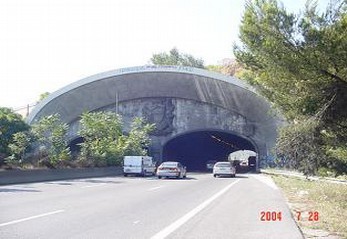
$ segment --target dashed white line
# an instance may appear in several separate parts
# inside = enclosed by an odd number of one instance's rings
[[[148,189],[148,191],[152,191],[162,188],[164,186],[158,186],[156,187],[155,187]]]
[[[94,185],[89,185],[81,187],[82,188],[90,188],[102,186],[105,186],[107,184],[98,184]]]
[[[163,239],[165,238],[180,227],[189,220],[202,210],[219,197],[226,192],[234,185],[241,180],[239,179],[235,181],[234,181],[230,184],[199,205],[195,208],[168,226],[150,238],[153,239]]]
[[[54,211],[46,213],[33,216],[21,219],[8,222],[4,223],[2,223],[1,222],[0,227],[2,227],[10,225],[15,224],[26,221],[39,218],[55,214],[64,212],[66,210],[56,210],[58,211]]]

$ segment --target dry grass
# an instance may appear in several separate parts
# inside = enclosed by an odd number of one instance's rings
[[[280,176],[272,176],[275,182],[282,190],[286,196],[291,208],[293,214],[297,221],[298,210],[302,216],[300,221],[298,221],[299,226],[303,228],[322,229],[332,233],[333,234],[337,233],[341,238],[347,238],[347,187],[346,185],[312,181],[290,177]],[[319,212],[319,217],[318,221],[309,221],[309,212]]]

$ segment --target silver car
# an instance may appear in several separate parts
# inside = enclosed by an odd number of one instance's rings
[[[218,162],[214,165],[213,170],[213,175],[214,177],[221,176],[226,176],[235,177],[236,173],[236,169],[231,162]]]
[[[157,172],[157,176],[159,179],[163,177],[167,177],[167,178],[171,177],[178,178],[186,178],[186,167],[181,164],[180,162],[172,161],[168,161],[164,162],[158,167]]]

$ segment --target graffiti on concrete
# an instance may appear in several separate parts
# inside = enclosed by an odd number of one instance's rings
[[[166,98],[161,98],[159,99],[152,99],[151,101],[147,101],[145,105],[142,110],[142,114],[145,119],[149,122],[151,123],[155,123],[156,127],[155,131],[151,134],[157,136],[162,136],[170,134],[174,129],[173,125],[174,113],[175,107],[172,101],[172,99]]]

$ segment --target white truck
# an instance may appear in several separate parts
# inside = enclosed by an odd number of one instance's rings
[[[124,156],[123,167],[123,174],[125,177],[129,175],[145,176],[148,175],[155,175],[156,168],[154,163],[153,162],[152,157],[146,156]]]

